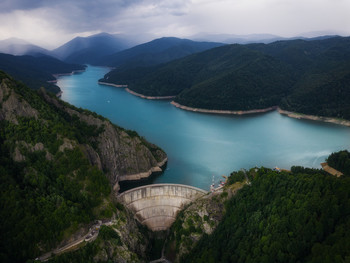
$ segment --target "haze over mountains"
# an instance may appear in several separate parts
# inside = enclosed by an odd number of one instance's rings
[[[51,53],[47,50],[38,46],[32,44],[28,42],[21,39],[15,38],[11,38],[4,40],[0,41],[0,52],[3,53],[14,55],[31,55],[44,54],[48,54]]]
[[[58,47],[52,50],[49,50],[33,44],[21,39],[15,38],[0,40],[0,53],[3,53],[15,55],[38,55],[43,54],[52,56],[68,62],[83,63],[90,63],[90,60],[110,54],[116,53],[123,50],[142,44],[145,44],[149,42],[141,42],[137,38],[119,34],[111,34],[103,32],[86,37],[77,37]],[[289,38],[282,37],[270,34],[255,34],[245,35],[223,34],[217,34],[199,33],[189,37],[186,39],[198,42],[215,42],[227,44],[268,43],[280,40],[302,39],[315,38],[314,34],[308,33],[309,36],[300,36]],[[336,35],[331,33],[327,34],[320,34],[316,36],[332,35]],[[170,37],[174,39],[180,39],[178,38]],[[148,47],[152,47],[151,43]]]
[[[135,44],[134,42],[123,37],[118,35],[113,35],[105,33],[99,33],[101,34],[94,35],[87,37],[77,37],[73,39],[65,44],[51,51],[51,55],[56,57],[67,62],[80,63],[89,63],[94,64],[94,61],[104,56],[129,48]]]
[[[170,37],[161,38],[137,45],[125,36],[101,33],[87,37],[78,37],[51,51],[46,50],[15,39],[0,42],[0,50],[14,53],[32,55],[29,57],[16,57],[4,56],[0,69],[12,74],[32,87],[39,82],[32,79],[40,79],[41,83],[55,79],[49,76],[55,73],[67,73],[85,68],[77,64],[88,64],[115,67],[116,69],[107,74],[102,81],[117,84],[127,84],[131,90],[150,96],[177,96],[175,101],[183,105],[198,108],[221,110],[249,110],[277,106],[282,106],[289,110],[309,114],[350,119],[350,113],[346,101],[348,97],[348,74],[349,58],[348,37],[326,36],[291,40],[273,41],[280,38],[274,35],[260,34],[243,36],[227,35],[197,35],[198,38],[224,40],[220,42],[206,42]],[[252,43],[228,45],[229,41]],[[41,84],[57,93],[60,89]],[[61,66],[51,68],[47,66],[49,62]],[[59,64],[57,58],[69,64]],[[333,86],[339,87],[337,93]],[[42,71],[33,73],[33,69]],[[49,58],[49,54],[57,59]]]
[[[129,49],[118,52],[108,56],[102,57],[98,62],[98,64],[111,66],[115,67],[123,65],[130,68],[135,67],[149,66],[167,62],[176,59],[195,53],[199,52],[223,45],[222,43],[210,42],[201,42],[185,39],[181,39],[173,37],[163,37],[165,38],[156,39],[147,43],[141,44]]]

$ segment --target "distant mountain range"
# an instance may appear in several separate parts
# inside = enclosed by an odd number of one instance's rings
[[[176,96],[175,101],[183,105],[196,108],[223,110],[244,110],[261,109],[277,105],[287,110],[315,115],[350,119],[350,38],[337,37],[318,40],[298,40],[274,42],[270,44],[228,45],[212,49],[161,65],[145,68],[123,69],[117,69],[108,73],[102,81],[118,84],[127,84],[129,89],[148,96]]]
[[[33,56],[45,54],[45,55],[49,55],[50,51],[47,50],[43,48],[32,44],[28,42],[21,39],[13,38],[12,38],[0,41],[0,53],[4,53],[14,55],[31,55]]]
[[[172,37],[161,38],[135,46],[135,42],[121,35],[113,35],[106,33],[102,33],[86,37],[77,37],[57,48],[51,51],[39,47],[18,39],[11,39],[0,41],[0,52],[15,55],[30,55],[35,56],[48,55],[69,63],[87,64],[118,67],[122,65],[126,67],[144,66],[148,66],[166,62],[222,45],[222,43],[193,41],[191,40]]]
[[[77,37],[73,39],[65,44],[51,51],[51,55],[56,57],[64,61],[72,63],[78,63],[82,64],[86,63],[93,64],[102,57],[129,48],[135,44],[131,41],[118,35],[113,35],[105,33],[100,34],[94,35],[87,37]]]
[[[127,84],[132,91],[151,96],[176,96],[176,102],[190,107],[223,110],[244,110],[261,109],[277,105],[286,110],[322,116],[350,119],[350,87],[350,38],[330,36],[270,42],[280,37],[273,35],[259,35],[237,36],[228,35],[196,36],[206,38],[220,40],[220,42],[206,42],[170,37],[159,38],[137,46],[125,36],[103,33],[91,36],[75,38],[55,50],[49,51],[21,40],[15,39],[0,41],[0,51],[16,54],[26,54],[31,56],[15,56],[0,54],[0,68],[24,82],[32,88],[36,89],[42,86],[56,93],[60,90],[54,84],[46,82],[56,79],[51,74],[68,73],[75,70],[81,70],[85,67],[77,64],[89,64],[116,67],[104,77],[102,81],[118,84]],[[229,45],[221,43],[229,41],[242,42],[261,42],[242,45]]]
[[[188,38],[197,41],[212,41],[224,43],[229,44],[242,44],[259,43],[263,43],[268,44],[276,41],[301,39],[308,40],[316,40],[320,38],[328,38],[333,37],[338,35],[334,32],[328,32],[313,32],[305,33],[299,36],[291,37],[282,37],[277,35],[267,34],[250,34],[246,35],[226,34],[217,34],[199,33]]]
[[[102,57],[98,64],[116,67],[124,66],[124,68],[141,67],[154,65],[163,63],[180,58],[184,57],[188,55],[224,45],[223,43],[207,42],[201,42],[171,37],[163,37],[131,48],[108,56]]]
[[[56,49],[50,51],[20,39],[13,38],[0,41],[0,52],[3,53],[15,55],[30,55],[35,56],[48,55],[59,59],[66,62],[83,64],[85,63],[94,64],[96,60],[102,57],[134,46],[136,43],[128,38],[121,35],[114,35],[105,33],[98,34],[86,37],[77,37],[69,41]]]

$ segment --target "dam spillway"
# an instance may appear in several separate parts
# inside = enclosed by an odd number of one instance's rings
[[[117,198],[132,211],[133,211],[138,221],[153,231],[159,231],[168,229],[175,220],[177,214],[185,205],[206,194],[207,192],[201,189],[187,185],[175,184],[153,184],[132,189],[122,193]]]

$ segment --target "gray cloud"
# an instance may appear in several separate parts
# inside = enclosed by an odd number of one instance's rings
[[[75,0],[1,0],[0,5],[0,40],[10,37],[19,37],[27,40],[59,44],[75,35],[85,35],[104,31],[114,33],[151,34],[155,36],[170,35],[183,37],[200,32],[239,34],[270,33],[285,36],[297,35],[302,32],[323,30],[343,32],[350,35],[350,1],[346,0],[227,0]]]
[[[28,10],[37,8],[41,6],[46,2],[50,2],[49,1],[41,0],[34,0],[30,1],[20,0],[2,0],[0,3],[0,13],[4,13],[11,12],[15,10]]]

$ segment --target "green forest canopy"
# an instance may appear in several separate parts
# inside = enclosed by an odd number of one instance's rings
[[[334,37],[321,40],[301,40],[279,41],[270,44],[228,45],[215,48],[164,64],[151,67],[118,68],[108,73],[102,81],[118,84],[127,84],[130,90],[149,96],[176,96],[175,101],[183,105],[198,108],[222,110],[248,110],[279,106],[283,109],[301,113],[321,116],[341,118],[350,120],[350,56],[350,37]]]

